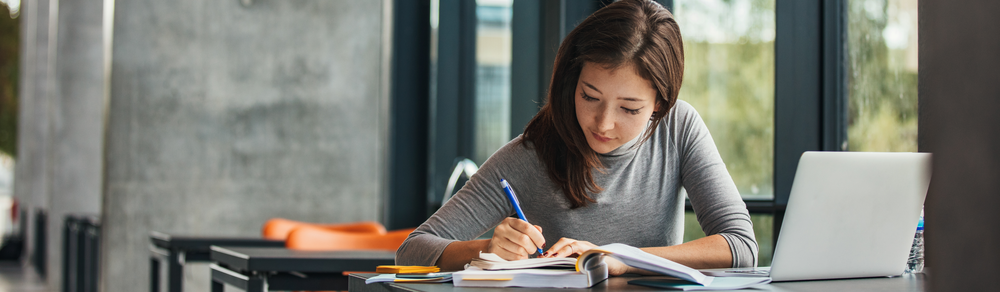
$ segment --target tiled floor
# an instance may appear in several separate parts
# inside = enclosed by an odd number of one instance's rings
[[[43,282],[33,270],[15,261],[0,261],[0,292],[34,292],[49,291]]]

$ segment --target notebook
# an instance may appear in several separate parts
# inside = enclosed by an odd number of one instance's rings
[[[382,282],[411,283],[443,283],[452,281],[452,272],[433,272],[435,273],[415,274],[399,274],[385,273],[369,278],[364,282],[367,284]]]
[[[389,274],[403,273],[412,274],[422,274],[439,272],[440,268],[436,266],[410,266],[388,265],[381,265],[376,267],[376,273]]]
[[[800,157],[776,246],[771,267],[754,269],[708,269],[701,272],[715,276],[769,276],[775,281],[787,281],[891,276],[901,275],[904,270],[930,179],[931,154],[925,153],[818,152],[806,152]]]

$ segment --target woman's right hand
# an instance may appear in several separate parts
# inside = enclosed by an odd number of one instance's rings
[[[526,259],[532,254],[537,253],[537,249],[541,248],[544,249],[545,244],[545,240],[542,234],[542,228],[536,225],[532,225],[525,221],[517,218],[509,217],[501,222],[495,229],[494,233],[487,247],[486,252],[493,253],[506,260],[515,260]]]

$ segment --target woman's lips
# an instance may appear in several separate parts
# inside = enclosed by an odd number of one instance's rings
[[[592,136],[597,140],[601,142],[607,142],[613,139],[611,138],[605,137],[598,134],[592,132]]]

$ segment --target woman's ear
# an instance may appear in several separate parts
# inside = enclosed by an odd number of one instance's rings
[[[660,110],[662,110],[661,105],[662,107],[663,102],[662,98],[659,98],[659,95],[654,105],[654,109],[650,118],[650,120],[654,120]]]

